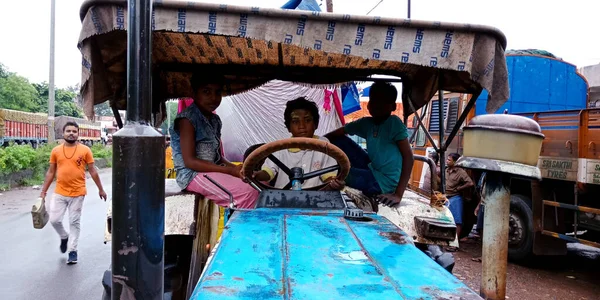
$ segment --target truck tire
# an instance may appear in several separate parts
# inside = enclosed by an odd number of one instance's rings
[[[508,252],[509,259],[518,261],[529,257],[532,253],[533,241],[534,237],[533,230],[533,215],[531,207],[531,201],[528,197],[521,195],[510,195],[510,206]]]

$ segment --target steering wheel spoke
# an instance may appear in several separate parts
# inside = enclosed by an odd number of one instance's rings
[[[290,176],[293,174],[291,170],[277,158],[272,154],[271,154],[267,156],[267,158],[277,165],[280,169],[282,171],[287,175]]]
[[[338,165],[334,165],[336,166],[332,166],[315,171],[304,174],[302,177],[303,180],[306,180],[319,176],[332,172],[336,171],[340,169],[340,166]]]
[[[289,181],[287,185],[286,183],[286,186],[282,189],[285,190],[289,190],[292,186],[292,181],[290,181],[290,183]]]

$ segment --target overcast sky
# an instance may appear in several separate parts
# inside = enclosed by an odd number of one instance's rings
[[[594,0],[495,0],[412,0],[412,19],[446,21],[489,25],[499,28],[507,37],[509,49],[537,48],[546,50],[580,67],[600,63],[600,39],[598,17],[600,10],[600,1]],[[48,81],[49,71],[49,46],[50,0],[0,0],[0,63],[4,64],[11,71],[28,78],[33,82]],[[81,55],[76,46],[80,29],[79,9],[83,0],[56,0],[56,65],[55,82],[58,87],[65,87],[79,83],[81,74]],[[333,0],[335,13],[365,14],[381,0]],[[384,0],[370,15],[401,18],[405,17],[407,12],[406,0]],[[208,2],[242,5],[249,2],[252,6],[271,7],[279,7],[288,0],[209,0]]]

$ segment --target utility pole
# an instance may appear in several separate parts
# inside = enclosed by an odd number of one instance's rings
[[[54,80],[54,76],[55,40],[55,0],[51,0],[51,13],[50,36],[50,52],[49,75],[49,81],[48,92],[49,96],[48,103],[48,143],[54,143],[55,141],[54,121],[55,107],[54,101],[55,101]]]
[[[333,5],[332,0],[326,0],[326,11],[330,13],[334,12],[333,11]]]
[[[408,19],[411,19],[411,0],[406,0],[408,1],[407,16]]]

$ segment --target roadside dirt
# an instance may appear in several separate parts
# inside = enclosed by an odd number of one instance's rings
[[[551,299],[564,300],[574,299],[581,300],[600,299],[600,259],[599,255],[586,256],[584,251],[572,250],[568,255],[560,257],[535,257],[519,264],[510,261],[507,268],[507,299],[530,300],[547,300]],[[461,243],[461,249],[454,253],[456,261],[453,273],[473,290],[479,292],[481,277],[481,242],[471,240],[467,243]]]

